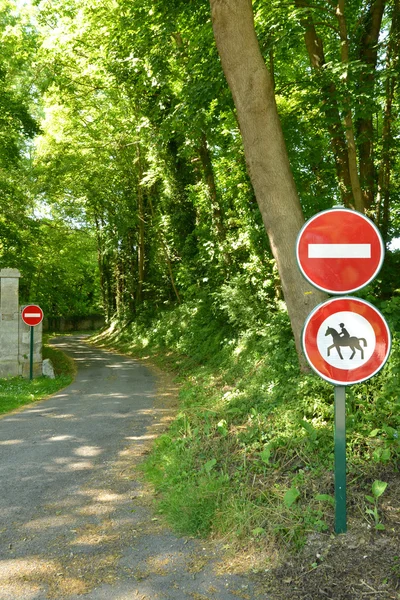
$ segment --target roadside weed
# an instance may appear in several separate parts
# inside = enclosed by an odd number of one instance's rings
[[[366,507],[366,513],[372,517],[375,525],[375,530],[384,530],[385,527],[381,521],[378,511],[378,501],[387,488],[387,483],[379,480],[375,480],[372,485],[372,496],[368,495],[365,496],[366,499],[374,508]]]

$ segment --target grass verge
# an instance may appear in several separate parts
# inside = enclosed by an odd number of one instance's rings
[[[216,534],[231,540],[275,540],[290,547],[301,548],[310,532],[332,531],[334,518],[333,457],[333,387],[316,376],[300,374],[286,314],[276,314],[261,328],[236,333],[200,308],[185,306],[164,315],[147,326],[136,324],[113,327],[96,341],[137,356],[150,355],[161,367],[176,370],[181,385],[180,408],[171,429],[158,440],[145,466],[147,474],[160,493],[159,506],[175,529],[190,536]],[[373,528],[380,523],[373,519],[366,495],[371,496],[371,485],[376,480],[390,480],[396,472],[400,451],[400,415],[398,398],[400,363],[400,345],[395,337],[391,359],[383,372],[370,381],[350,388],[347,393],[347,432],[348,492],[352,499],[349,518],[360,517]]]
[[[17,377],[6,379],[0,379],[0,414],[4,414],[20,408],[27,404],[47,398],[72,382],[75,372],[75,366],[73,360],[60,351],[52,347],[44,340],[43,353],[43,358],[49,358],[52,362],[56,377],[52,379],[45,377],[36,378],[31,381],[21,377]]]

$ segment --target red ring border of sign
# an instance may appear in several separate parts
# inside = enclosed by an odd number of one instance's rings
[[[356,211],[341,207],[337,207],[318,212],[304,223],[297,237],[296,244],[296,259],[300,270],[303,276],[316,288],[336,296],[341,296],[355,292],[363,288],[373,281],[379,272],[383,264],[385,251],[385,247],[381,233],[375,224],[366,216]],[[351,214],[352,217],[362,220],[367,224],[376,235],[380,248],[380,258],[374,271],[368,279],[360,285],[354,286],[341,290],[333,290],[326,286],[320,285],[311,278],[304,270],[300,256],[300,246],[303,235],[314,221],[329,213],[333,214],[340,212]]]
[[[308,316],[304,325],[301,338],[304,355],[313,370],[322,378],[335,385],[345,386],[363,382],[371,378],[383,368],[387,361],[391,350],[391,334],[387,322],[381,313],[371,303],[359,298],[348,296],[343,296],[339,298],[333,298],[317,306]],[[339,369],[329,364],[321,355],[317,346],[317,333],[322,322],[332,314],[327,309],[332,303],[336,303],[337,312],[349,309],[348,304],[349,300],[353,304],[351,308],[355,313],[359,314],[368,320],[368,316],[373,315],[379,319],[379,324],[370,323],[374,330],[377,343],[373,354],[365,364],[357,368],[350,370]],[[386,345],[386,349],[383,355],[378,345]],[[312,352],[307,348],[307,344],[311,344]],[[348,379],[344,381],[344,375],[347,371]]]
[[[34,327],[38,325],[42,322],[44,317],[44,313],[40,306],[36,305],[25,305],[21,311],[21,317],[24,323],[30,327]],[[40,311],[41,315],[41,319],[33,324],[32,324],[26,321],[24,315],[24,311],[26,311],[27,310],[35,310]]]

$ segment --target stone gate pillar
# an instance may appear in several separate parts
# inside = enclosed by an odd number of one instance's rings
[[[0,269],[0,377],[10,377],[20,375],[19,362],[19,322],[20,318],[19,309],[19,284],[20,272],[16,269]]]

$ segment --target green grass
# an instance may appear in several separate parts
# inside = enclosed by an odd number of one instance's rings
[[[291,547],[301,547],[309,533],[316,531],[332,531],[334,514],[333,503],[333,387],[315,375],[303,375],[299,371],[295,350],[286,314],[278,311],[270,314],[267,322],[246,328],[235,328],[204,306],[192,304],[180,307],[146,324],[115,325],[96,341],[137,356],[149,356],[163,368],[176,371],[181,385],[179,412],[169,431],[158,439],[143,468],[157,490],[159,509],[176,530],[187,535],[221,535],[231,543],[282,544]],[[347,428],[348,494],[353,500],[351,518],[364,511],[364,497],[374,479],[383,479],[395,470],[400,456],[400,406],[399,402],[400,342],[394,330],[394,341],[392,354],[382,373],[365,383],[351,387],[347,393]]]
[[[43,351],[43,358],[50,358],[53,365],[56,377],[53,379],[42,377],[36,378],[31,381],[20,377],[5,379],[0,379],[0,414],[4,414],[24,406],[30,403],[47,398],[72,382],[75,371],[75,367],[73,361],[62,352],[44,344]]]
[[[71,358],[61,351],[49,345],[48,341],[49,337],[54,337],[54,335],[50,336],[44,336],[43,355],[43,359],[47,358],[51,360],[55,373],[56,377],[63,376],[72,378],[76,373],[76,367],[74,362],[72,358]]]

